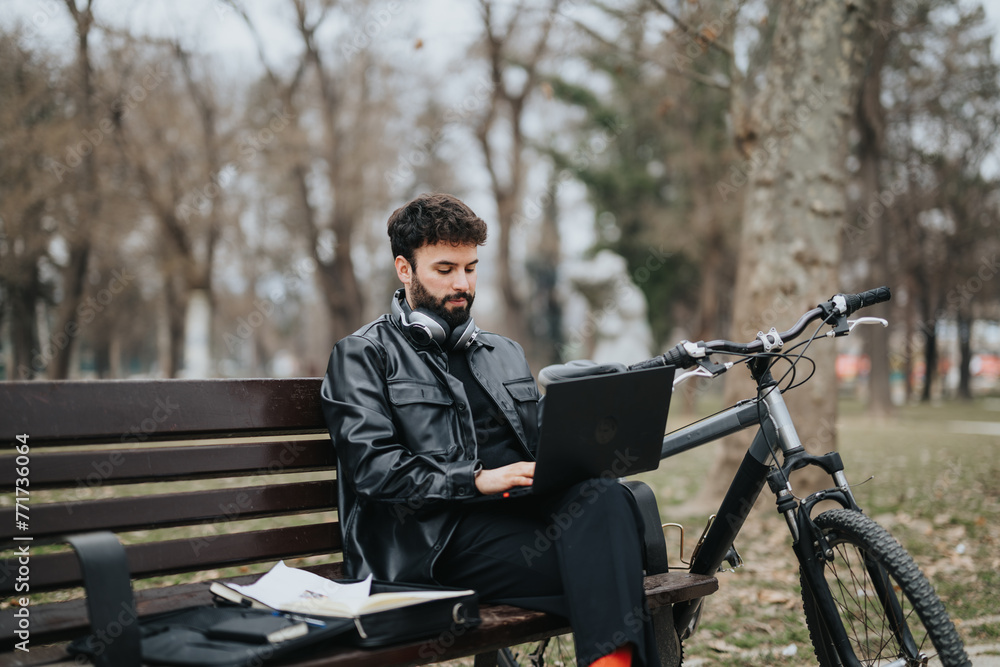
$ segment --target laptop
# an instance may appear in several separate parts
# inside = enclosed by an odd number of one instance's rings
[[[475,497],[464,502],[471,503],[497,501],[560,490],[587,479],[606,477],[616,478],[656,469],[659,465],[675,368],[667,367],[590,376],[550,384],[547,389],[536,457],[535,475],[531,486],[517,487],[501,493]]]

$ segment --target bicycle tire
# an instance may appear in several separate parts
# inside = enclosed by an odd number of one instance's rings
[[[841,617],[835,621],[843,624],[859,662],[863,665],[886,665],[905,657],[908,665],[940,665],[944,667],[965,667],[971,665],[961,640],[941,601],[910,555],[887,531],[865,515],[853,510],[835,509],[821,514],[814,519],[834,551],[834,558],[824,562],[824,574]],[[841,667],[842,663],[833,645],[825,621],[800,569],[806,623],[821,667]],[[912,656],[904,656],[900,632],[893,630],[889,612],[885,612],[886,604],[893,604],[888,597],[881,598],[877,591],[881,586],[898,601],[907,628],[920,652],[930,659],[926,663]],[[876,577],[884,577],[887,584],[876,584]]]
[[[512,646],[502,650],[498,656],[498,667],[504,667],[508,664],[512,667],[571,667],[576,665],[575,650],[572,633],[552,637],[535,642]]]

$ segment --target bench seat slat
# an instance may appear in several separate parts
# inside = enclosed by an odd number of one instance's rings
[[[271,442],[237,442],[221,445],[158,447],[135,449],[123,449],[105,452],[57,452],[32,449],[30,457],[30,490],[53,488],[89,488],[109,484],[134,483],[266,474],[304,470],[333,470],[336,466],[335,452],[329,440],[298,440]],[[0,489],[13,490],[16,477],[16,455],[0,456]]]
[[[85,633],[87,626],[86,600],[80,599],[31,607],[32,642],[56,642],[75,638]],[[206,582],[178,584],[170,587],[139,590],[134,592],[138,613],[143,617],[188,606],[212,604],[213,597]],[[2,613],[0,617],[0,642],[6,646],[12,646],[15,635],[12,614]],[[302,568],[332,579],[342,579],[342,562],[309,566]],[[228,582],[245,584],[254,583],[261,574],[250,574],[224,578]]]
[[[551,615],[504,605],[482,605],[481,610],[482,626],[462,636],[455,636],[454,646],[450,640],[437,642],[433,639],[376,650],[356,649],[341,647],[331,651],[315,649],[315,657],[306,656],[297,664],[301,667],[379,666],[399,662],[405,664],[419,664],[499,649],[512,643],[522,643],[570,631],[564,619]],[[717,590],[719,582],[714,578],[679,571],[646,577],[645,588],[650,609],[696,598]],[[54,642],[85,634],[87,628],[80,620],[85,617],[84,599],[39,608],[32,613],[32,636]],[[174,586],[167,596],[162,589],[138,591],[136,596],[140,617],[189,605],[210,604],[212,597],[205,582]],[[306,568],[326,577],[337,578],[341,576],[339,564],[325,564]],[[8,642],[14,640],[12,620],[3,615],[0,619],[0,641]],[[226,580],[238,583],[250,583],[260,575],[246,575]]]
[[[311,555],[338,553],[341,547],[339,527],[337,521],[292,527],[129,545],[125,547],[132,577],[139,578],[187,572]],[[77,557],[71,552],[32,556],[31,591],[41,591],[83,585]],[[14,592],[17,563],[16,558],[0,562],[0,594],[8,595]]]
[[[336,480],[307,482],[190,492],[43,504],[30,506],[32,536],[36,540],[74,533],[98,530],[118,532],[247,519],[336,509],[337,499]],[[0,508],[0,526],[4,527],[2,538],[8,541],[16,535],[15,507]]]
[[[154,382],[139,380],[65,381],[41,382],[0,382],[0,405],[6,406],[4,418],[8,433],[25,433],[30,435],[29,444],[104,441],[128,442],[211,436],[215,434],[324,432],[326,428],[319,405],[320,378],[279,379],[159,380]]]

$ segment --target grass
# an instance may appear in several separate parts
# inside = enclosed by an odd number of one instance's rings
[[[957,422],[1000,422],[1000,411],[994,402],[902,407],[891,419],[871,421],[857,402],[842,402],[838,422],[838,446],[859,504],[904,545],[934,586],[967,644],[990,644],[1000,641],[1000,485],[1000,435],[978,435],[955,431]],[[736,544],[746,562],[744,568],[719,574],[720,590],[709,598],[696,635],[684,642],[685,665],[738,667],[763,664],[796,667],[816,664],[803,616],[797,570],[786,525],[774,510],[773,498],[766,489]],[[694,515],[689,500],[698,494],[718,454],[715,444],[669,458],[657,471],[639,476],[656,491],[663,521],[683,523],[686,529],[685,557],[689,556],[711,510]],[[668,533],[668,550],[671,562],[676,564],[679,547],[676,530]],[[694,419],[672,414],[672,429]],[[470,661],[454,661],[448,665],[472,665]]]
[[[1000,435],[966,434],[957,422],[1000,422],[995,402],[904,407],[891,419],[875,422],[867,418],[859,404],[842,403],[838,434],[839,449],[859,504],[902,543],[931,581],[967,643],[993,643],[1000,637],[1000,551]],[[700,629],[684,646],[691,663],[706,665],[762,664],[761,653],[767,653],[767,665],[815,665],[802,614],[798,578],[787,529],[772,507],[772,496],[765,490],[737,543],[746,564],[743,569],[720,574],[720,591],[708,599]],[[688,502],[712,467],[717,450],[711,446],[676,456],[643,477],[657,492],[664,521],[682,522],[688,529],[688,552],[708,517],[690,515]],[[667,535],[672,562],[676,562],[678,545],[673,531]]]

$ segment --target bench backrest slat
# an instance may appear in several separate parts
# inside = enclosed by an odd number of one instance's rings
[[[48,451],[43,452],[35,447],[34,437],[28,440],[31,445],[30,478],[31,489],[95,487],[112,484],[164,481],[174,479],[196,479],[210,477],[241,476],[303,470],[333,470],[336,465],[335,451],[327,439],[266,442],[241,442],[229,444],[115,449],[104,453],[91,451],[78,452]],[[0,456],[0,488],[8,490],[15,486],[17,455]]]
[[[333,565],[341,558],[340,528],[336,518],[337,490],[336,456],[320,410],[320,378],[266,379],[21,382],[0,383],[0,429],[10,435],[0,442],[0,490],[24,505],[0,507],[0,595],[15,593],[19,549],[31,547],[31,593],[76,587],[82,583],[76,556],[67,547],[52,549],[69,534],[98,530],[113,530],[126,545],[131,577],[139,579],[198,573],[197,577],[229,567],[286,560],[293,566],[306,556]],[[27,434],[28,451],[18,447],[19,434]]]
[[[131,577],[136,578],[180,573],[302,556],[337,553],[341,547],[339,529],[335,522],[257,531],[181,539],[131,545],[125,546]],[[83,585],[76,555],[70,552],[32,556],[31,591],[37,592]],[[0,594],[7,596],[15,591],[15,577],[0,577]],[[0,572],[17,572],[17,558],[0,561]]]
[[[131,442],[138,443],[153,440],[269,432],[276,433],[324,432],[325,427],[318,399],[321,380],[317,378],[288,379],[188,380],[143,381],[139,380],[27,382],[0,382],[0,405],[4,406],[3,431],[12,434],[27,433],[33,442],[65,442],[73,444],[90,441]]]
[[[337,504],[336,480],[326,480],[275,485],[218,489],[203,491],[40,504],[31,507],[31,535],[36,540],[80,532],[103,530],[119,532],[206,523],[222,523],[271,516],[334,510]],[[0,526],[11,527],[3,537],[9,539],[14,537],[13,528],[16,524],[15,507],[0,509]]]

